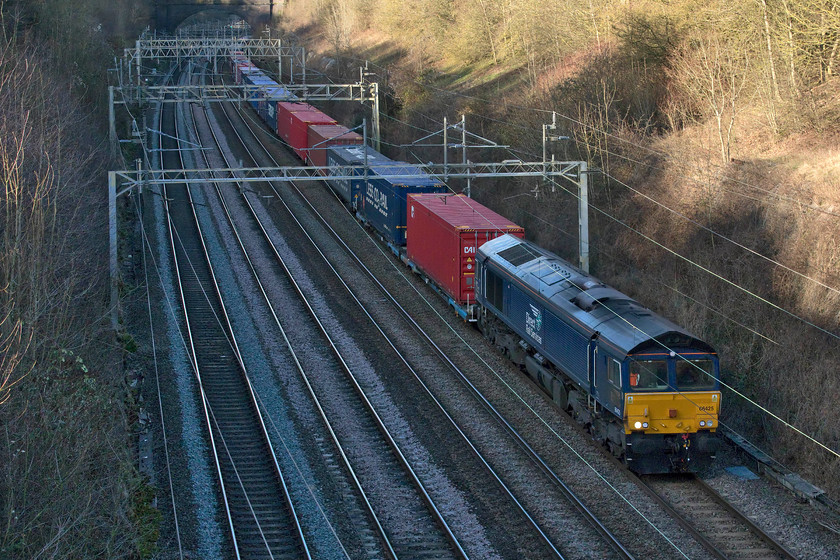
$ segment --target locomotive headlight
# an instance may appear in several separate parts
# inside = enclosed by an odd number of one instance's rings
[[[643,425],[642,422],[638,421],[636,421],[634,425],[635,429],[641,429]]]
[[[706,422],[706,424],[709,428],[710,427],[713,425],[713,421],[711,420],[710,420]]]
[[[646,429],[647,429],[649,425],[648,422],[644,422],[643,424],[642,422],[642,427]]]
[[[702,420],[699,423],[700,427],[704,427],[706,426],[706,422]]]

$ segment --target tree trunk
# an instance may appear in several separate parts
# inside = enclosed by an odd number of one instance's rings
[[[786,19],[788,35],[789,62],[790,70],[790,84],[792,91],[796,91],[795,57],[795,45],[793,35],[793,24],[790,9],[787,0],[781,0],[786,13]]]
[[[829,58],[827,72],[829,76],[833,75],[834,64],[838,51],[838,47],[840,47],[840,33],[836,36],[831,53]]]
[[[498,64],[497,52],[487,11],[487,8],[484,0],[478,0],[479,3],[482,9],[484,23],[488,41],[490,45],[494,64]]]
[[[592,20],[593,26],[595,33],[597,46],[599,54],[601,51],[601,44],[600,35],[596,21],[594,8],[591,0],[589,0],[589,6],[590,16]]]
[[[780,96],[775,66],[774,56],[772,46],[769,22],[767,12],[767,7],[766,0],[760,0],[762,5],[764,24],[764,28],[771,74],[771,78],[774,98],[776,101],[780,101]]]

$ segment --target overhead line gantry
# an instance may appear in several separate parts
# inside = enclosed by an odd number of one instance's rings
[[[278,84],[284,58],[290,58],[289,74],[294,81],[294,61],[299,60],[302,82],[279,84],[300,101],[340,101],[371,102],[373,111],[373,145],[379,151],[379,107],[378,82],[368,82],[366,68],[360,68],[360,82],[353,84],[306,84],[305,54],[302,48],[282,44],[280,39],[253,39],[223,36],[195,38],[172,37],[150,38],[144,35],[133,49],[127,49],[117,69],[120,86],[109,87],[111,138],[115,150],[119,142],[143,142],[137,139],[119,140],[115,131],[115,106],[152,102],[163,103],[187,102],[194,103],[230,101],[235,102],[278,99],[277,95],[268,96],[266,88],[245,84],[159,86],[147,84],[144,78],[155,74],[143,74],[143,60],[160,58],[180,60],[202,57],[215,62],[219,56],[227,57],[237,51],[251,58],[278,58]],[[460,122],[449,124],[444,120],[444,129],[421,140],[440,134],[443,138],[443,163],[409,164],[444,182],[454,179],[466,179],[467,190],[472,180],[483,178],[539,178],[554,185],[557,180],[565,179],[577,187],[579,214],[579,255],[581,268],[588,273],[589,263],[588,212],[588,169],[585,161],[555,161],[553,153],[548,160],[547,144],[564,137],[551,136],[548,131],[556,129],[556,121],[543,127],[543,162],[526,162],[516,159],[489,163],[468,161],[467,156],[467,136],[482,141],[471,148],[506,148],[468,132],[463,116]],[[326,175],[335,180],[360,180],[359,167],[317,167],[303,166],[221,169],[143,170],[141,160],[137,160],[137,170],[109,171],[109,217],[111,249],[112,322],[116,330],[118,317],[117,304],[116,199],[122,194],[151,185],[312,181],[324,181]],[[447,155],[450,148],[463,149],[461,162],[449,162]],[[450,128],[461,133],[461,144],[453,144],[447,139]],[[140,131],[135,122],[131,132],[140,139],[152,130]],[[394,166],[389,166],[389,174],[377,176],[398,179],[402,176],[393,173]],[[363,177],[377,167],[370,165]]]

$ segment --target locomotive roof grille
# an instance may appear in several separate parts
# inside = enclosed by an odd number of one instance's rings
[[[514,246],[499,252],[498,256],[509,262],[512,265],[518,267],[533,260],[538,259],[541,255],[526,245],[524,244],[518,244]]]

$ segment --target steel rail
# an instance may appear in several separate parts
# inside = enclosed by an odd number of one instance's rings
[[[299,539],[305,553],[305,557],[309,557],[308,549],[284,479],[276,458],[276,454],[267,435],[267,431],[262,418],[256,405],[252,388],[235,337],[213,269],[195,209],[195,205],[190,190],[186,189],[187,195],[205,260],[209,271],[209,279],[215,292],[222,318],[214,311],[214,315],[231,346],[240,372],[245,381],[250,397],[250,402],[260,426],[263,437],[263,443],[267,444],[271,458],[274,463],[274,471],[278,478],[298,534]],[[274,558],[271,548],[247,490],[236,465],[236,461],[224,439],[224,429],[215,416],[208,400],[208,408],[218,431],[229,460],[261,539],[270,557]],[[236,538],[238,554],[241,553],[240,539]],[[180,136],[177,128],[178,120],[176,115],[176,137]],[[183,155],[179,150],[179,157],[183,160]],[[208,304],[212,305],[208,298]]]
[[[206,384],[202,377],[192,324],[188,311],[189,305],[177,260],[177,249],[175,245],[175,237],[177,233],[174,229],[169,207],[170,196],[165,195],[170,227],[170,236],[173,253],[176,257],[176,270],[189,336],[193,364],[199,384],[208,429],[211,433],[211,440],[224,503],[236,557],[241,558],[250,552],[255,553],[253,549],[243,551],[244,546],[240,533],[242,528],[237,526],[241,521],[237,522],[231,507],[231,497],[226,485],[230,484],[224,472],[223,463],[219,460],[218,446],[211,426],[215,425],[222,445],[227,452],[229,464],[238,483],[248,510],[255,523],[257,532],[270,558],[275,558],[271,545],[279,546],[276,538],[270,544],[245,484],[256,485],[261,484],[259,472],[254,473],[248,472],[249,478],[245,481],[235,463],[243,457],[235,458],[224,438],[225,431],[231,429],[231,418],[220,421],[218,415],[214,414]],[[205,280],[210,284],[215,292],[215,304],[210,300],[203,286],[199,284],[202,293],[221,331],[221,337],[227,340],[228,347],[232,350],[236,365],[245,384],[251,409],[260,427],[255,444],[265,446],[272,460],[275,480],[280,487],[279,492],[283,495],[295,528],[298,550],[294,553],[296,557],[311,558],[304,536],[275,454],[267,435],[266,428],[255,401],[253,389],[248,378],[212,266],[195,209],[195,204],[189,189],[185,187],[187,201],[190,207],[200,246],[208,276]],[[241,445],[242,430],[238,428],[234,445]],[[190,262],[193,274],[198,274],[194,262]],[[176,138],[178,135],[178,118],[175,114]],[[181,247],[188,259],[188,250],[185,246]],[[221,390],[231,390],[230,384]],[[218,311],[212,308],[218,304]]]
[[[293,187],[334,238],[342,245],[347,252],[379,287],[420,335],[430,344],[449,367],[453,369],[472,391],[511,434],[541,470],[550,476],[572,503],[622,558],[633,559],[632,555],[620,542],[574,494],[571,490],[545,463],[542,459],[524,440],[469,380],[422,329],[407,312],[384,287],[375,276],[332,228],[326,220],[292,183]],[[439,401],[421,379],[419,375],[393,345],[382,329],[359,300],[305,230],[302,224],[297,222],[300,228],[307,236],[359,306],[401,358],[406,366],[476,455],[522,512],[531,522],[550,548],[562,559],[561,554],[527,511],[479,452]],[[281,195],[274,186],[269,183],[277,198],[285,205]],[[257,141],[271,160],[277,164],[270,153],[254,135]],[[297,220],[289,209],[290,214]]]
[[[311,555],[303,531],[281,468],[277,460],[277,455],[271,442],[268,431],[258,405],[256,396],[241,355],[236,339],[213,268],[196,213],[191,191],[186,189],[197,230],[212,283],[223,319],[220,325],[229,338],[239,370],[248,392],[248,403],[253,411],[259,424],[261,440],[267,447],[281,491],[293,522],[298,541],[303,550],[303,557],[309,559]],[[238,472],[234,458],[230,455],[230,461],[260,535],[269,553],[270,557],[274,559],[274,555],[263,531],[263,527],[253,507],[251,500]],[[177,131],[178,120],[176,117],[176,137],[182,138]],[[217,427],[221,436],[224,437],[221,425]],[[179,151],[179,157],[183,160],[183,153]]]
[[[529,457],[560,489],[570,502],[622,558],[633,559],[632,555],[624,546],[583,503],[565,483],[544,461],[537,453],[471,382],[446,354],[416,322],[411,316],[382,285],[376,277],[346,245],[305,197],[300,193],[311,209],[344,247],[357,263],[381,289],[383,293],[408,321],[419,335],[430,345],[443,361],[461,380],[479,400],[484,406],[514,438],[515,442],[524,450]],[[539,533],[545,538],[552,548],[556,549],[542,530],[503,482],[488,464],[488,468],[521,510],[533,523]],[[417,373],[412,371],[431,397],[466,440],[469,446],[475,450],[476,454],[480,453],[445,410],[443,406],[420,379]],[[479,455],[481,462],[486,460]],[[558,550],[558,556],[563,557]]]
[[[238,243],[259,290],[267,304],[269,310],[281,333],[298,371],[308,390],[317,410],[359,493],[370,517],[376,527],[380,537],[388,552],[390,558],[397,558],[389,539],[365,492],[333,427],[314,390],[291,342],[276,312],[240,235],[218,183],[213,182],[219,200],[232,231]],[[244,200],[260,228],[268,240],[267,233],[260,222],[255,210],[246,196],[242,193]],[[227,161],[227,156],[222,149],[214,128],[208,123],[208,127],[223,158]]]
[[[672,503],[653,487],[649,481],[652,475],[635,475],[636,480],[643,491],[656,502],[709,553],[718,560],[730,560],[738,557],[726,552],[715,540],[713,536],[708,536],[702,531],[675,507]],[[685,483],[696,483],[711,499],[717,505],[724,508],[725,512],[736,519],[756,537],[770,547],[777,556],[773,556],[772,560],[797,560],[795,556],[779,543],[760,528],[742,512],[733,506],[695,474],[683,475]],[[750,548],[749,558],[754,558],[759,551]],[[698,503],[692,507],[699,507]]]
[[[163,441],[164,454],[173,515],[175,537],[178,547],[178,558],[183,560],[184,556],[179,518],[176,503],[168,439],[166,433],[166,425],[158,364],[156,341],[154,333],[154,323],[147,263],[147,248],[150,255],[152,254],[152,245],[146,235],[144,220],[142,196],[137,199],[135,204],[141,231],[143,249],[142,260],[146,288],[148,317],[157,396],[160,419],[160,428]],[[173,66],[167,73],[163,79],[167,82],[172,79],[175,70]],[[159,116],[162,112],[162,103],[158,108]]]
[[[796,560],[796,556],[780,543],[761,528],[743,512],[728,501],[701,478],[694,475],[694,479],[704,491],[711,495],[716,502],[727,510],[732,515],[736,517],[757,536],[782,556],[784,560]]]
[[[420,492],[422,498],[442,529],[458,556],[466,559],[468,557],[462,546],[421,480],[399,446],[358,381],[337,346],[283,259],[272,242],[268,233],[247,197],[242,193],[244,199],[274,256],[288,278],[304,305],[328,343],[331,350],[338,360],[360,398],[399,461]],[[311,393],[312,397],[317,401],[317,397],[301,367],[299,372],[304,376],[304,380]],[[376,524],[381,527],[378,518],[365,497]],[[387,537],[382,529],[384,537],[391,552],[396,556]],[[239,137],[241,143],[244,149],[250,153],[249,149],[244,141]],[[341,451],[342,457],[346,456],[336,438],[336,444]],[[273,311],[273,307],[269,305],[272,309],[272,313],[280,324]],[[325,415],[323,420],[328,421]]]
[[[209,437],[211,451],[218,479],[229,530],[236,558],[240,558],[229,502],[223,480],[222,469],[214,434],[212,428],[206,395],[203,386],[197,363],[195,344],[187,307],[185,303],[186,299],[185,292],[181,276],[178,272],[180,269],[175,241],[176,237],[171,217],[170,200],[165,184],[162,188],[164,206],[176,280],[185,318],[186,339],[189,347],[188,357],[196,378],[201,398],[201,402]],[[164,120],[163,109],[159,114],[160,119],[158,126],[163,129]],[[159,146],[163,150],[164,136],[159,136]],[[162,156],[159,163],[162,170],[166,164]],[[178,119],[173,107],[173,120]]]

